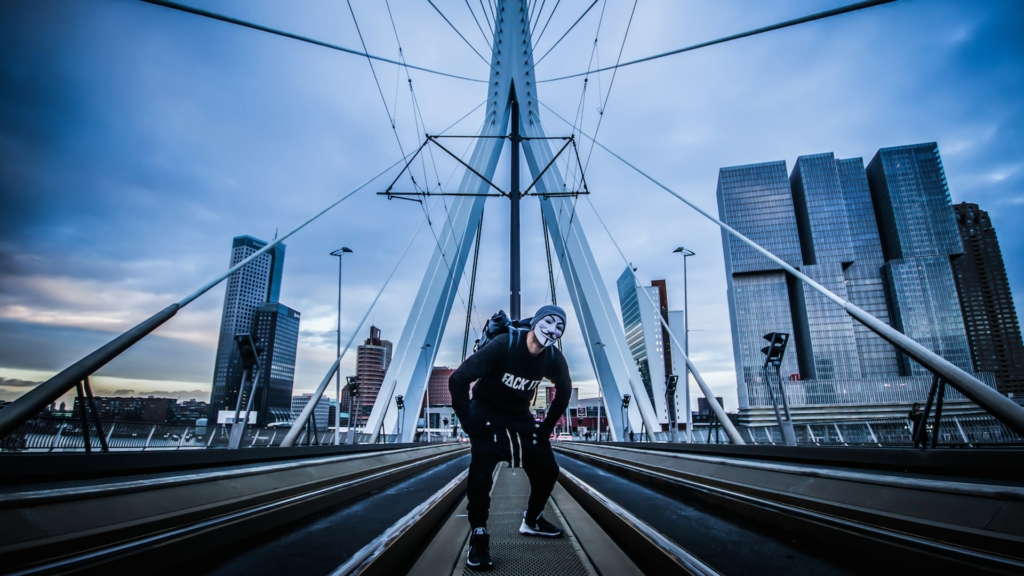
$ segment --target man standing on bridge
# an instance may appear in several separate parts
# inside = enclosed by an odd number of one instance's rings
[[[471,441],[471,461],[468,478],[468,517],[472,530],[467,566],[487,570],[493,565],[489,553],[489,537],[486,530],[494,468],[500,462],[507,461],[524,469],[530,481],[531,492],[519,531],[523,534],[559,538],[564,531],[541,516],[560,472],[551,448],[549,436],[568,406],[571,390],[569,371],[563,355],[553,344],[563,335],[566,321],[565,310],[553,304],[541,307],[531,320],[529,332],[513,328],[489,341],[454,372],[449,381],[453,407]],[[543,422],[535,422],[529,407],[539,384],[545,377],[555,385],[555,397]],[[470,386],[475,380],[475,385],[470,400]]]

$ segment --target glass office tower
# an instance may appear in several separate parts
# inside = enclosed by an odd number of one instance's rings
[[[262,305],[256,310],[251,333],[258,344],[263,346],[262,366],[261,377],[254,404],[254,409],[257,413],[257,425],[264,426],[274,423],[291,421],[291,406],[298,339],[301,313],[277,302],[269,302]]]
[[[964,370],[973,371],[968,343],[950,259],[963,255],[963,249],[937,144],[927,143],[880,149],[867,167],[869,185],[877,215],[885,260],[882,270],[894,327]],[[926,369],[903,354],[898,354],[901,375],[925,376],[930,374]]]
[[[787,178],[785,161],[721,168],[718,185],[719,217],[840,297],[901,330],[960,367],[971,369],[950,260],[962,252],[936,144],[881,149],[866,169],[861,158],[837,159],[830,153],[801,156]],[[924,401],[932,375],[908,359],[821,294],[788,275],[740,241],[723,233],[741,421],[752,422],[743,412],[772,406],[762,378],[764,334],[784,331],[792,335],[781,370],[791,405],[822,417],[895,414],[913,401]],[[991,384],[991,375],[978,375]]]
[[[279,244],[227,278],[211,396],[209,422],[216,422],[218,410],[234,410],[243,373],[234,338],[235,334],[250,332],[257,307],[264,303],[277,301],[279,297],[285,252],[285,244]],[[233,240],[229,266],[234,266],[265,246],[267,242],[248,236],[237,236]]]
[[[668,318],[667,294],[664,280],[655,280],[652,286],[638,287],[631,270],[627,267],[617,281],[619,299],[627,343],[641,376],[646,391],[658,415],[659,423],[667,425],[669,420],[666,392],[668,371],[672,369],[669,335],[662,325],[660,317]],[[677,394],[677,416],[680,404]],[[680,329],[676,336],[682,337]],[[640,290],[647,291],[645,295]]]

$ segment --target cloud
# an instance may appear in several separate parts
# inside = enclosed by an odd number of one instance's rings
[[[0,377],[0,386],[20,388],[32,388],[42,383],[41,382],[24,380],[11,378]]]
[[[136,392],[130,389],[120,389],[112,391],[111,396],[119,396],[124,397],[135,396]]]

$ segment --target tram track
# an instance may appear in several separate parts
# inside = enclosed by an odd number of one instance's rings
[[[634,482],[659,489],[682,502],[698,502],[712,509],[812,543],[809,548],[826,551],[841,546],[848,565],[861,565],[857,552],[897,559],[897,563],[912,567],[933,566],[941,568],[957,567],[975,572],[1024,573],[1024,544],[1020,524],[1024,491],[1019,486],[961,482],[836,470],[789,468],[777,463],[753,462],[727,458],[667,453],[656,450],[560,445],[556,450],[573,460],[562,459],[563,467],[577,463],[605,470]],[[786,481],[767,472],[805,476]],[[869,564],[854,571],[871,571]],[[904,501],[902,506],[893,505],[898,498]],[[922,502],[926,510],[916,513]]]
[[[0,498],[0,557],[4,558],[3,573],[16,575],[85,573],[118,569],[153,571],[155,565],[162,569],[237,543],[425,471],[465,454],[466,446],[449,444],[310,458],[252,466],[164,475],[156,478],[128,478],[66,487],[56,486],[7,490]]]

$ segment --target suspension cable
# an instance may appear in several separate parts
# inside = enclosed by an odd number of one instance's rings
[[[428,2],[446,22],[476,55],[490,67],[492,67],[491,63],[485,58],[477,50],[433,2],[433,0],[428,0]]]
[[[594,133],[594,138],[596,138],[601,126],[606,108],[617,74],[618,68],[615,68],[612,75],[609,85],[609,89],[606,94],[603,102],[599,111],[598,121]],[[623,38],[618,56],[617,65],[621,60],[624,48],[635,12],[639,0],[634,0],[634,4],[630,16]],[[587,159],[583,167],[583,173],[589,167],[589,163],[592,156],[594,146],[593,142],[596,141],[592,139],[592,144],[588,153]]]
[[[556,0],[556,2],[552,9],[544,26],[541,31],[533,42],[534,47],[538,44],[551,21],[552,18],[560,4],[560,0]]]
[[[666,318],[661,314],[656,314],[665,331],[669,334],[670,342],[675,345],[701,389],[708,403],[721,422],[733,444],[744,444],[742,438],[715,397],[713,393],[683,348],[683,346],[672,330]],[[641,289],[636,291],[644,294],[654,310],[658,310],[659,306],[655,304],[649,293],[645,290],[637,277],[632,265],[626,257],[618,243],[588,196],[586,200],[626,265],[634,281],[634,285]]]
[[[402,65],[400,62],[333,44],[276,29],[235,18],[188,6],[169,0],[139,0],[147,3],[188,13],[284,37],[316,45],[338,51],[396,65]],[[472,78],[414,65],[407,65],[411,68],[429,73],[472,82],[487,83],[489,80]]]
[[[387,115],[396,140],[403,157],[406,155],[396,128],[395,119],[392,115],[385,98],[377,75],[371,59],[367,59],[377,88]],[[366,44],[362,34],[350,0],[346,0],[360,41],[365,51],[366,49]],[[415,190],[417,185],[410,172],[410,176]]]
[[[486,45],[490,42],[490,41],[483,29],[479,21],[476,16],[475,12],[469,2],[469,0],[465,0],[465,3],[473,18],[477,26],[483,37]]]
[[[334,375],[340,368],[340,363],[360,332],[363,326],[386,288],[392,279],[414,243],[427,220],[423,220],[418,227],[389,275],[372,301],[338,357],[331,365],[326,375],[298,417],[281,443],[280,447],[288,447],[293,446],[296,439],[301,432]]]
[[[893,2],[897,0],[865,0],[857,3],[794,19],[717,39],[661,53],[596,70],[596,72],[600,72],[638,64],[734,40],[752,36],[838,15],[852,12]],[[538,83],[559,81],[587,75],[589,71],[548,79],[538,80]]]
[[[597,3],[600,0],[594,0],[585,10],[580,16],[558,40],[542,55],[540,59],[535,60],[531,70],[537,66],[541,61],[557,47],[562,40],[566,37]]]

